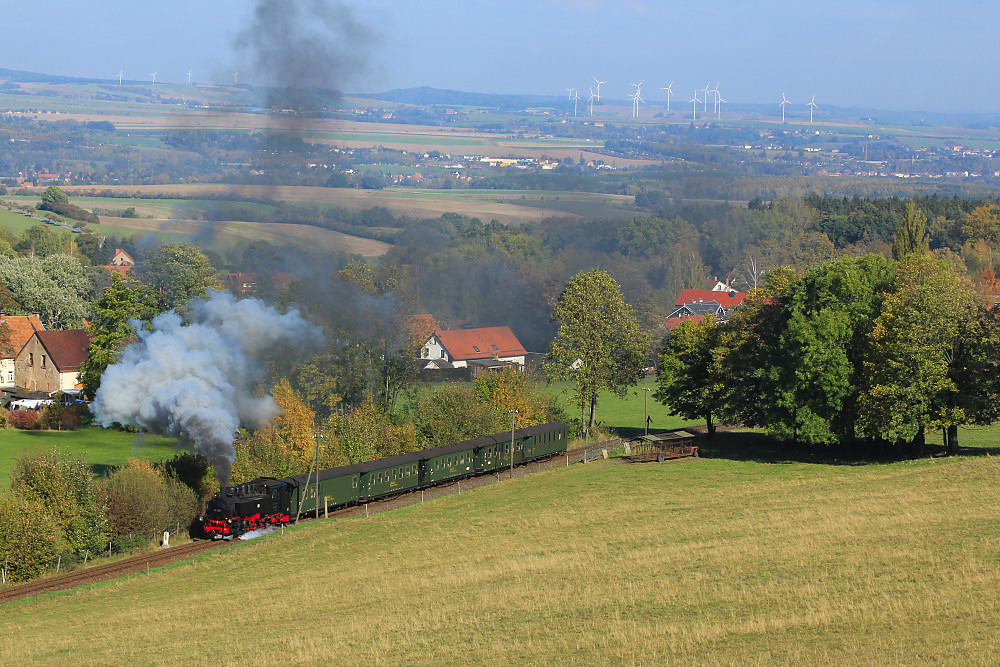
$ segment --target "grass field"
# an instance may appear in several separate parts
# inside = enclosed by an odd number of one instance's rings
[[[77,431],[25,431],[12,429],[0,430],[0,489],[7,489],[15,458],[27,452],[37,452],[56,447],[64,451],[85,452],[87,461],[99,475],[105,474],[109,467],[122,465],[132,458],[160,461],[173,457],[176,452],[176,439],[104,429],[97,427],[85,427]]]
[[[994,594],[1000,584],[1000,511],[994,499],[1000,459],[981,455],[876,465],[836,465],[754,459],[745,455],[745,434],[726,433],[702,458],[666,465],[622,465],[609,461],[552,470],[369,518],[316,521],[145,575],[1,606],[0,660],[5,664],[240,664],[502,665],[517,664],[982,664],[990,662],[1000,637],[1000,606]]]
[[[699,425],[703,422],[688,420],[680,416],[672,415],[666,407],[652,398],[656,388],[656,377],[645,377],[622,398],[608,392],[603,392],[597,402],[597,420],[600,427],[612,430],[619,435],[631,436],[643,433],[644,418],[647,413],[651,420],[650,427],[652,431],[667,430],[690,425]],[[548,394],[557,396],[570,417],[580,418],[580,405],[572,400],[573,383],[566,381],[553,383],[544,387],[543,391]],[[645,389],[649,390],[648,402],[646,402]]]

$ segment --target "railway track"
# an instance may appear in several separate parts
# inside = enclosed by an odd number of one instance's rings
[[[116,561],[84,568],[5,588],[0,588],[0,603],[44,593],[62,590],[82,585],[116,578],[124,575],[142,572],[154,567],[158,567],[228,545],[227,541],[198,540],[173,547],[165,548]]]

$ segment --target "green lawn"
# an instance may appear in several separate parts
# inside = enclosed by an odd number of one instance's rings
[[[311,522],[173,566],[111,582],[5,604],[0,610],[8,630],[0,639],[2,664],[200,664],[209,659],[219,664],[458,665],[669,665],[817,664],[832,665],[991,664],[1000,639],[1000,506],[995,502],[1000,458],[978,455],[867,465],[838,465],[755,458],[758,436],[727,433],[707,457],[668,464],[627,465],[608,460],[546,471],[372,517]]]
[[[122,465],[132,458],[160,461],[173,457],[176,452],[176,439],[150,435],[131,433],[91,426],[82,428],[78,431],[27,431],[12,429],[0,430],[0,490],[7,487],[15,459],[27,452],[38,452],[54,447],[75,452],[85,452],[87,461],[98,475],[104,475],[110,467]]]
[[[629,389],[624,399],[610,392],[603,392],[597,402],[597,420],[600,427],[611,430],[620,435],[629,436],[642,434],[644,418],[648,410],[651,431],[666,430],[704,423],[696,420],[690,420],[671,414],[667,408],[653,398],[656,388],[656,377],[650,376],[642,379],[638,385]],[[546,393],[557,396],[571,418],[580,418],[580,405],[572,400],[573,383],[567,381],[551,383],[543,388]],[[648,389],[648,402],[646,395]]]

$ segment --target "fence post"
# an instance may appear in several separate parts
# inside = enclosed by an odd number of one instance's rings
[[[57,564],[56,572],[57,574],[60,570],[61,562],[61,553],[58,557]]]

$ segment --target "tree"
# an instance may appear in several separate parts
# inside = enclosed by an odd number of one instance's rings
[[[146,257],[139,269],[140,278],[158,293],[161,309],[179,308],[194,298],[204,297],[210,289],[222,289],[222,284],[216,271],[205,254],[191,243],[162,244]]]
[[[41,197],[42,204],[46,205],[58,203],[68,203],[69,201],[68,196],[58,187],[54,185],[49,185],[42,194]]]
[[[928,254],[911,254],[897,267],[894,290],[887,298],[870,335],[873,352],[866,364],[866,390],[861,397],[862,422],[868,435],[892,440],[921,442],[928,428],[942,428],[946,431],[963,424],[990,422],[995,414],[989,398],[995,373],[996,351],[991,345],[994,333],[975,329],[983,314],[979,298],[968,280],[955,274]],[[983,336],[977,340],[965,340],[970,335]]]
[[[87,357],[81,366],[81,381],[84,386],[84,395],[91,401],[100,385],[101,377],[107,367],[116,363],[124,347],[135,339],[136,334],[132,322],[147,323],[156,315],[155,296],[148,287],[131,278],[123,278],[114,272],[111,283],[94,306],[94,313],[90,323],[91,341],[87,351]]]
[[[90,310],[86,298],[91,288],[91,282],[84,268],[76,258],[60,253],[42,259],[29,257],[18,258],[0,257],[0,284],[9,289],[15,301],[27,312],[38,312],[46,328],[55,329],[82,328]]]
[[[702,321],[683,321],[678,328],[667,336],[662,343],[657,383],[658,387],[653,397],[670,408],[671,412],[689,419],[704,419],[710,436],[715,434],[714,416],[724,403],[726,395],[726,381],[724,361],[728,351],[722,341],[722,325],[717,323],[712,315],[707,315]]]
[[[928,241],[926,227],[927,217],[918,210],[912,202],[908,202],[905,206],[905,212],[893,239],[892,247],[893,259],[900,260],[912,253],[928,250]]]
[[[869,346],[868,336],[881,309],[885,294],[892,289],[893,266],[883,255],[867,255],[859,258],[845,258],[810,269],[803,278],[792,283],[779,300],[783,330],[778,343],[782,354],[771,363],[779,376],[778,393],[772,400],[785,401],[794,408],[788,420],[771,425],[772,431],[811,444],[854,441],[856,434],[858,403]]]
[[[600,270],[579,273],[570,279],[557,301],[550,320],[559,324],[559,329],[547,352],[546,358],[550,375],[555,379],[573,379],[576,385],[576,397],[589,413],[584,424],[587,433],[595,426],[597,401],[601,391],[608,390],[622,397],[639,379],[638,370],[644,366],[650,352],[649,336],[642,331],[630,306],[625,303],[618,285],[610,275]]]
[[[1000,216],[998,216],[998,208],[996,204],[991,203],[979,206],[968,213],[962,222],[961,227],[962,236],[971,241],[981,239],[992,245],[996,245],[1000,237]]]

